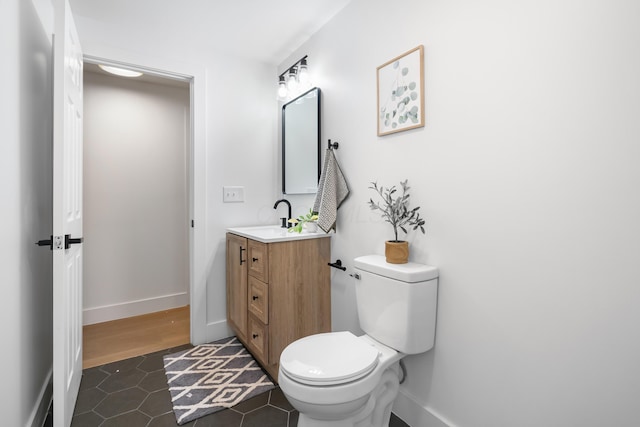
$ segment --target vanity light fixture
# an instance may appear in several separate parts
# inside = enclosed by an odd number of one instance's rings
[[[116,75],[124,77],[138,77],[143,75],[143,73],[136,71],[131,70],[107,65],[99,64],[98,66],[105,71],[110,73]]]
[[[312,87],[308,69],[307,56],[305,56],[289,67],[279,76],[278,95],[278,99],[282,101],[290,100],[307,91]]]

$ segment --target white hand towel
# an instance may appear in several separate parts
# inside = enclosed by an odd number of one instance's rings
[[[349,190],[345,179],[336,160],[333,150],[327,149],[325,155],[323,167],[314,204],[313,211],[318,213],[318,226],[324,231],[328,233],[331,229],[335,230],[336,226],[337,210],[349,194]]]

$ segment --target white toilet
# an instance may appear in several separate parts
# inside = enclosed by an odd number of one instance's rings
[[[278,380],[281,389],[289,401],[299,412],[298,427],[377,427],[388,426],[392,407],[403,375],[399,362],[405,355],[426,352],[434,346],[437,298],[438,268],[417,263],[397,264],[386,263],[384,256],[370,255],[354,259],[357,307],[360,324],[366,335],[358,337],[349,332],[334,332],[309,336],[291,343],[281,354]]]

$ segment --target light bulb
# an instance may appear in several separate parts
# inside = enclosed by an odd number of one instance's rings
[[[302,59],[300,63],[300,67],[298,75],[298,81],[300,85],[304,88],[310,86],[310,78],[308,70],[307,63],[306,59]]]
[[[280,77],[277,94],[279,99],[283,100],[287,98],[288,91],[284,76],[280,76]]]
[[[296,74],[296,69],[297,68],[293,67],[289,70],[289,74],[287,82],[287,88],[290,93],[294,93],[297,91],[298,87],[298,82]]]

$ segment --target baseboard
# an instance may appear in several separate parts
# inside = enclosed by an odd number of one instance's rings
[[[161,296],[139,300],[126,302],[98,307],[83,309],[83,325],[88,325],[155,312],[189,305],[189,299],[187,291],[180,293]]]
[[[447,421],[430,409],[421,405],[414,396],[402,389],[401,388],[394,402],[392,412],[411,427],[456,427]]]
[[[25,425],[31,427],[42,427],[46,419],[49,407],[52,401],[53,393],[52,374],[52,370],[50,370],[47,375],[29,418]]]

